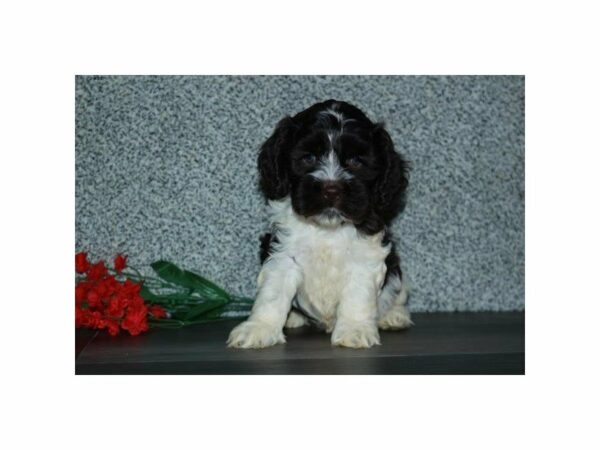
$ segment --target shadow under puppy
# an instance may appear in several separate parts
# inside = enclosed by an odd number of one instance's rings
[[[380,344],[378,329],[403,329],[412,324],[406,305],[407,293],[395,248],[388,230],[389,223],[404,208],[408,177],[408,163],[395,151],[391,138],[381,124],[371,122],[361,110],[345,102],[330,100],[314,105],[292,117],[287,117],[280,121],[271,137],[263,145],[259,155],[260,187],[268,202],[272,232],[262,238],[262,268],[258,277],[258,292],[250,317],[231,331],[228,346],[243,348],[260,348],[286,342],[282,328],[293,328],[312,323],[332,333],[331,344],[356,348],[365,348]]]

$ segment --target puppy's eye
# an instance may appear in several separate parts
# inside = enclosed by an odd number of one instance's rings
[[[302,162],[307,165],[311,165],[315,163],[316,161],[316,156],[313,154],[307,154],[302,157]]]
[[[363,166],[363,163],[359,157],[352,157],[346,160],[346,162],[347,166],[352,169],[357,169]]]

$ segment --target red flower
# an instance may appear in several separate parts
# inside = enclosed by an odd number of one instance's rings
[[[86,297],[87,292],[88,288],[87,284],[85,282],[81,282],[76,285],[75,292],[75,299],[77,304],[84,300]]]
[[[98,282],[97,286],[98,292],[103,298],[110,297],[112,296],[120,290],[121,284],[116,280],[114,276],[107,276],[107,277]]]
[[[130,305],[127,309],[127,313],[125,317],[121,323],[121,327],[126,330],[132,335],[138,335],[140,332],[149,330],[147,319],[148,308],[142,301],[136,305]]]
[[[106,327],[105,320],[101,311],[93,311],[89,313],[92,317],[93,323],[95,328],[97,328],[101,329]]]
[[[125,296],[129,298],[138,297],[141,289],[141,285],[133,282],[127,278],[121,288],[120,292]]]
[[[76,306],[75,311],[75,322],[76,328],[83,326],[83,320],[84,312],[80,307]]]
[[[87,272],[90,267],[90,263],[87,259],[87,253],[83,252],[80,252],[75,255],[75,264],[76,272],[79,273],[83,273]]]
[[[115,257],[114,262],[114,266],[115,270],[119,273],[126,267],[127,256],[123,256],[119,254]]]
[[[88,307],[91,309],[100,309],[102,306],[102,302],[101,297],[98,292],[94,287],[87,292],[86,298],[88,302]]]
[[[118,332],[120,331],[119,324],[117,321],[108,319],[110,320],[107,320],[107,327],[108,331],[111,336],[115,336],[120,333]]]
[[[163,318],[168,316],[167,311],[159,305],[148,306],[140,295],[141,285],[126,278],[123,283],[110,274],[103,261],[92,264],[88,261],[86,253],[82,252],[76,254],[76,269],[78,273],[85,273],[84,277],[77,282],[75,288],[75,324],[77,328],[84,327],[99,329],[106,329],[111,336],[119,334],[121,328],[128,331],[132,335],[137,335],[149,329],[148,320],[149,313],[154,318]],[[117,255],[114,259],[115,270],[120,273],[126,266],[127,256]]]
[[[121,318],[125,313],[125,309],[128,305],[127,299],[122,297],[114,297],[109,300],[108,305],[106,311],[108,315],[114,318]]]
[[[163,318],[167,317],[167,313],[165,309],[160,306],[156,305],[152,305],[149,309],[150,314],[155,318]]]
[[[83,326],[89,327],[92,328],[100,328],[102,316],[100,312],[99,311],[95,311],[91,312],[89,310],[85,310],[83,316]]]
[[[88,280],[97,281],[101,280],[109,274],[105,266],[104,261],[99,261],[98,263],[91,265],[87,274]]]

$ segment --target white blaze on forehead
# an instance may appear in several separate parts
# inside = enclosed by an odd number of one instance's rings
[[[334,141],[335,140],[338,138],[340,133],[336,131],[328,131],[327,134],[330,144],[330,150],[333,151]]]
[[[348,119],[344,117],[342,113],[333,109],[328,109],[319,113],[319,114],[324,117],[330,116],[335,118],[337,122],[337,125],[339,125],[339,129],[334,131],[340,135],[344,132],[344,124],[355,121],[355,119]],[[330,125],[331,123],[330,119],[329,121]],[[330,130],[333,131],[335,130]]]
[[[336,111],[332,109],[328,109],[319,113],[321,116],[327,118],[329,126],[326,132],[330,143],[330,148],[332,151],[334,147],[334,143],[344,132],[344,128],[345,124],[356,121],[353,119],[346,119],[341,112]],[[330,116],[336,119],[335,124],[330,120]]]
[[[319,113],[322,117],[326,117],[330,116],[334,117],[337,121],[336,127],[330,127],[326,132],[330,145],[330,151],[320,159],[317,170],[311,173],[312,176],[320,180],[332,181],[347,180],[353,176],[344,170],[334,150],[334,143],[344,131],[344,124],[355,120],[353,119],[345,119],[342,113],[333,109],[328,109]],[[333,107],[337,106],[334,103]],[[331,126],[331,121],[328,122]]]
[[[324,112],[324,113],[328,114],[334,117],[338,120],[342,127],[343,127],[344,119],[343,114],[339,112],[332,109],[329,109]]]
[[[336,153],[332,149],[320,159],[317,170],[311,173],[310,175],[320,180],[327,181],[333,181],[346,180],[352,177],[341,165]]]

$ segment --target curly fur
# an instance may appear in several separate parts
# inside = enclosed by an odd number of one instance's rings
[[[405,207],[409,164],[395,149],[391,138],[382,124],[371,122],[364,113],[354,106],[344,102],[328,100],[280,121],[272,134],[261,147],[258,162],[261,190],[268,201],[272,231],[261,239],[261,258],[262,268],[258,281],[258,294],[250,319],[233,330],[228,341],[231,347],[258,348],[286,341],[281,328],[310,322],[332,333],[332,344],[360,348],[379,344],[378,328],[392,329],[405,328],[411,324],[409,313],[405,306],[407,295],[398,257],[386,227]]]

